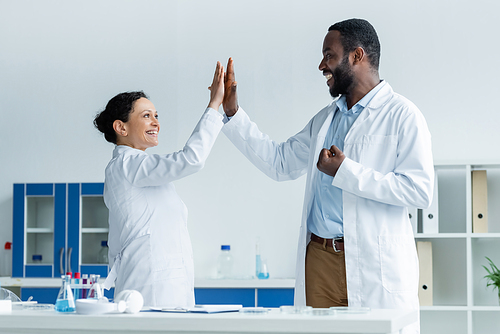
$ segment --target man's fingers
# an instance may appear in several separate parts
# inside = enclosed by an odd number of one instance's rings
[[[225,80],[230,82],[234,81],[235,77],[234,74],[233,59],[230,57],[228,60],[226,76]]]
[[[328,149],[324,148],[323,148],[320,153],[320,160],[325,160],[331,157],[332,156],[331,153]]]
[[[333,156],[340,154],[338,153],[342,153],[342,152],[337,146],[333,145],[332,145],[330,149],[330,153],[331,152]]]

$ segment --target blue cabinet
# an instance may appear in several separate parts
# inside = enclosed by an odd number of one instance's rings
[[[293,305],[294,299],[294,288],[260,288],[256,289],[248,288],[195,288],[195,300],[196,304],[240,304],[244,307],[253,307],[257,306],[262,307],[279,307],[285,305]]]
[[[99,259],[99,254],[102,248],[102,242],[107,241],[109,229],[108,222],[108,210],[105,205],[103,199],[103,195],[104,183],[69,183],[68,188],[68,242],[73,245],[75,251],[72,253],[71,264],[76,264],[70,268],[85,274],[98,274],[102,277],[106,277],[108,273],[108,264]]]
[[[14,184],[13,189],[13,262],[12,277],[57,277],[69,271],[91,274],[100,274],[102,278],[108,275],[108,265],[97,261],[102,241],[107,240],[108,228],[108,212],[103,201],[103,183],[49,183],[45,184]]]

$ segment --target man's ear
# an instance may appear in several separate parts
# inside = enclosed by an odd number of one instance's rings
[[[115,120],[113,123],[113,128],[117,135],[123,136],[127,136],[127,131],[126,126],[124,122],[120,120]]]
[[[352,52],[353,56],[353,65],[356,65],[362,62],[364,59],[366,55],[366,54],[363,48],[362,47],[358,47]]]

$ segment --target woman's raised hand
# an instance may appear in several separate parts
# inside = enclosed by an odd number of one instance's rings
[[[218,110],[223,101],[224,95],[224,68],[218,60],[212,84],[209,88],[210,92],[210,101],[208,107],[213,109]]]

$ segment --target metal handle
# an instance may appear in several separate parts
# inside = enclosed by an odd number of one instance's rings
[[[60,248],[60,274],[63,275],[64,273],[63,260],[64,248]]]
[[[71,258],[72,248],[70,248],[72,247],[68,248],[67,255],[67,261],[68,265],[67,270],[68,272],[72,272],[71,267]]]

